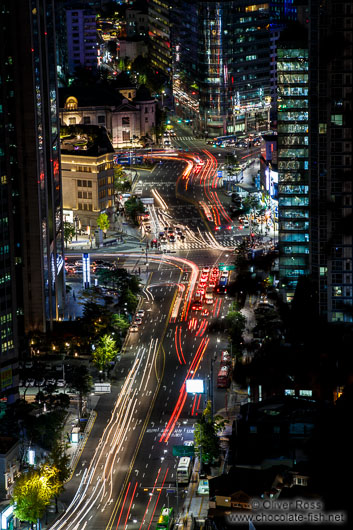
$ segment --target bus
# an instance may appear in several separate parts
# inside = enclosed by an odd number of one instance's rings
[[[156,530],[171,530],[174,524],[174,512],[173,508],[169,508],[163,507],[160,514],[156,527]]]
[[[221,366],[217,376],[217,388],[227,388],[230,386],[231,378],[231,370],[230,366],[226,365],[222,365],[224,366]]]
[[[223,294],[227,293],[228,277],[222,275],[218,282],[216,289],[216,292],[219,294]]]
[[[189,457],[180,457],[178,462],[177,471],[177,482],[180,483],[189,483],[192,470],[192,459]]]
[[[237,136],[235,135],[230,135],[228,136],[221,136],[214,139],[214,143],[217,145],[226,144],[232,144],[236,143],[237,139]]]

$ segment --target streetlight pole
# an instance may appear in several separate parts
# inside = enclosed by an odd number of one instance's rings
[[[75,223],[75,232],[76,242],[78,239],[77,229],[78,223],[78,216],[76,215],[74,219]]]

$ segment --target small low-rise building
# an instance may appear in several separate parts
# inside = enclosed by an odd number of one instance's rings
[[[98,215],[103,211],[109,214],[113,212],[114,202],[114,150],[104,128],[84,126],[72,129],[75,133],[61,138],[61,160],[64,216],[75,223],[76,227],[92,227],[88,230],[95,228]]]
[[[11,436],[0,436],[0,499],[10,498],[15,479],[19,471],[19,441]]]

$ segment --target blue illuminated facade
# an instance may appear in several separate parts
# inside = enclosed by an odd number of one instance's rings
[[[309,268],[310,224],[309,217],[309,120],[308,102],[309,76],[308,49],[305,39],[301,41],[296,40],[290,41],[286,40],[287,35],[283,35],[279,42],[277,51],[278,115],[278,169],[279,227],[279,273],[282,284],[286,291],[288,301],[292,298],[299,277],[308,274]]]

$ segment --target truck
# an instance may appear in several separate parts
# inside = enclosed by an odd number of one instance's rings
[[[209,287],[206,289],[205,298],[205,303],[208,304],[213,304],[214,299],[213,296],[213,288]]]
[[[217,388],[227,388],[230,386],[231,378],[231,370],[230,366],[225,365],[220,367],[217,377]]]

